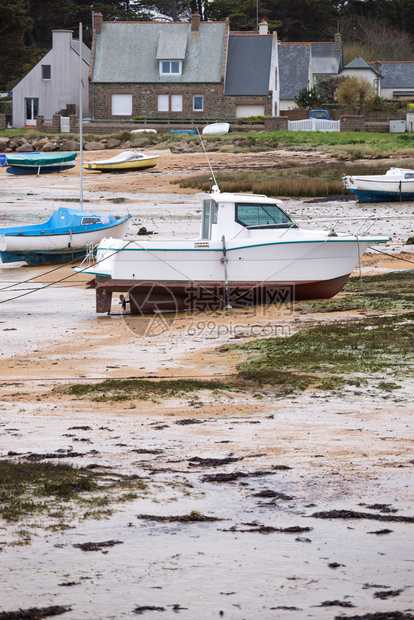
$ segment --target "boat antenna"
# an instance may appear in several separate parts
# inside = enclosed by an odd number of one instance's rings
[[[79,126],[80,158],[79,160],[80,164],[80,209],[83,210],[83,120],[82,97],[82,85],[83,87],[82,78],[82,21],[79,24],[79,56],[80,60],[79,77]]]
[[[214,181],[214,186],[218,189],[219,189],[218,184],[216,179],[207,153],[204,144],[203,140],[199,131],[198,127],[196,126],[197,133],[202,147],[208,163],[210,170],[212,176]]]

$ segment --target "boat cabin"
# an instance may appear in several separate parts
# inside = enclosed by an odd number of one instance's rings
[[[202,203],[202,217],[200,238],[204,240],[220,240],[224,234],[230,238],[244,234],[250,235],[250,231],[256,231],[272,229],[282,229],[297,228],[297,226],[280,206],[280,201],[262,195],[244,194],[221,193],[213,189],[213,194],[199,194],[198,198]]]

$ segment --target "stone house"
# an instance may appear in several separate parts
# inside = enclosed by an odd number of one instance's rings
[[[260,33],[242,36],[230,32],[229,22],[201,22],[198,14],[193,14],[191,22],[104,22],[101,13],[94,13],[94,22],[91,63],[89,77],[90,101],[89,114],[92,119],[107,120],[127,120],[137,116],[169,120],[191,119],[195,120],[222,120],[253,114],[272,114],[276,108],[277,37],[267,33],[267,24],[262,25]]]
[[[84,84],[87,85],[90,59],[90,49],[82,43],[82,70],[80,66],[80,41],[72,38],[72,31],[62,30],[53,30],[52,35],[52,48],[12,90],[12,123],[15,128],[36,126],[36,118],[39,114],[49,121],[60,110],[66,109],[68,104],[72,106],[72,113],[79,113],[80,72]],[[85,112],[88,108],[88,91],[85,87],[82,98],[82,108]]]
[[[277,116],[279,112],[279,89],[277,33],[268,34],[267,23],[263,20],[259,27],[259,34],[230,32],[228,46],[224,94],[224,103],[230,102],[230,117],[236,118],[263,115]]]
[[[280,42],[278,48],[280,95],[280,110],[292,110],[296,108],[295,98],[303,88],[311,89],[322,77],[337,75],[343,69],[343,49],[340,35],[336,35],[334,42],[308,43],[296,43]]]

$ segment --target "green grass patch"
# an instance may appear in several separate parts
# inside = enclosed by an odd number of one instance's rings
[[[385,312],[394,312],[409,311],[414,309],[414,270],[393,272],[372,276],[363,276],[363,283],[365,292],[363,292],[361,281],[359,277],[350,278],[343,291],[346,295],[328,300],[320,300],[296,302],[294,309],[304,313],[308,312],[319,313],[354,311]]]
[[[66,464],[46,462],[15,462],[6,460],[0,462],[0,517],[8,522],[15,522],[34,515],[48,515],[52,518],[58,518],[60,525],[64,518],[72,515],[76,509],[81,517],[86,518],[93,513],[95,516],[102,513],[102,508],[106,509],[109,505],[131,501],[141,495],[149,492],[149,482],[136,476],[128,476],[82,468],[77,468]]]
[[[371,294],[392,294],[397,297],[408,295],[414,296],[414,270],[409,270],[405,271],[397,271],[371,276],[363,276],[364,287],[367,292]],[[361,282],[359,277],[350,277],[343,290],[346,292],[361,292]]]
[[[147,400],[150,398],[166,398],[177,397],[203,390],[217,391],[218,390],[231,389],[231,386],[216,381],[188,380],[165,380],[159,381],[144,379],[109,379],[100,383],[94,384],[76,384],[68,387],[63,391],[67,394],[79,397],[85,396],[92,400],[99,401],[124,401],[137,399],[142,400]]]
[[[285,373],[297,375],[296,387],[301,387],[299,383],[303,374],[305,384],[320,383],[322,388],[325,380],[337,381],[337,386],[355,373],[366,373],[373,374],[390,370],[394,373],[399,372],[408,372],[414,358],[414,312],[399,316],[375,317],[358,322],[337,323],[319,326],[299,332],[288,338],[277,338],[263,339],[231,346],[232,348],[244,351],[249,355],[248,359],[239,365],[240,378],[253,380],[262,377],[263,381],[271,385],[279,385],[281,376]]]

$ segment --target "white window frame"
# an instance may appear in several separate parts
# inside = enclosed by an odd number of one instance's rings
[[[199,95],[193,95],[193,111],[197,112],[201,112],[204,111],[204,96],[201,94],[197,94]],[[196,107],[196,98],[201,98],[201,108]]]
[[[133,95],[128,93],[113,93],[111,100],[111,116],[132,116],[133,104]]]
[[[159,63],[160,76],[182,76],[182,61],[172,60],[161,60]],[[172,71],[173,63],[178,65],[178,71]]]
[[[158,94],[157,99],[157,111],[160,112],[169,112],[170,107],[169,102],[169,94]]]
[[[174,112],[182,112],[183,110],[183,95],[181,94],[171,94],[171,111]]]

